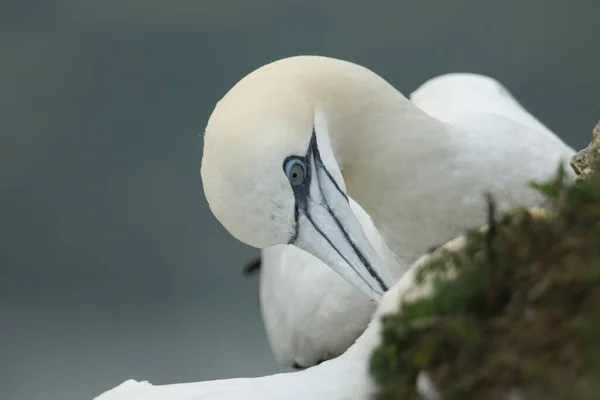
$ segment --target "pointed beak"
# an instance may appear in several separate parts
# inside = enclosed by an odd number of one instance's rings
[[[347,281],[359,289],[375,302],[379,303],[383,295],[394,283],[393,278],[389,269],[370,243],[351,207],[347,196],[339,187],[317,156],[312,155],[309,161],[311,165],[312,177],[306,194],[302,198],[299,205],[297,215],[297,230],[292,244],[314,255],[332,268]]]

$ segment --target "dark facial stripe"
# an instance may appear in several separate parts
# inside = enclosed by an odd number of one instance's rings
[[[297,240],[299,233],[299,207],[297,199],[295,202],[294,211],[294,218],[295,222],[294,225],[294,231],[292,236],[288,242],[288,244],[292,244]]]
[[[310,147],[307,153],[304,157],[298,156],[290,156],[285,158],[283,165],[285,165],[289,159],[294,158],[302,159],[306,166],[306,176],[303,184],[293,187],[293,191],[295,199],[294,212],[294,231],[287,244],[292,244],[296,241],[299,234],[299,221],[300,211],[306,214],[307,207],[306,203],[309,196],[309,191],[312,174],[308,159],[311,152]]]
[[[366,259],[363,254],[353,241],[349,236],[343,227],[340,221],[333,211],[329,206],[325,198],[325,203],[327,210],[330,214],[343,234],[346,240],[349,242],[355,253],[358,256],[362,263],[366,268],[368,272],[378,283],[380,287],[384,292],[388,290],[388,288],[381,278]]]
[[[347,241],[349,242],[355,253],[361,261],[371,276],[376,280],[383,291],[387,291],[388,289],[387,285],[383,281],[383,280],[372,267],[364,255],[349,236],[343,227],[340,221],[331,208],[326,198],[323,194],[323,189],[318,174],[315,174],[324,204],[327,210],[334,220]],[[341,190],[321,160],[317,145],[315,139],[313,152],[316,166],[318,168],[322,168],[326,173],[326,175],[331,181],[337,189],[344,197],[348,201],[347,196]]]
[[[311,224],[315,229],[329,244],[338,254],[340,257],[344,259],[344,260],[357,275],[360,276],[358,272],[354,267],[347,259],[337,248],[331,241],[324,233],[315,223],[311,217],[309,212],[307,212],[306,215],[307,218]],[[375,290],[372,286],[367,283],[371,289],[375,291]]]
[[[293,244],[297,239],[299,232],[299,217],[300,211],[305,214],[315,228],[328,242],[343,259],[353,268],[346,258],[344,257],[326,236],[315,224],[309,216],[308,207],[308,201],[310,197],[310,186],[312,175],[312,166],[311,157],[315,162],[315,167],[322,169],[328,178],[341,195],[349,202],[347,195],[341,189],[322,161],[317,143],[315,128],[312,134],[304,161],[307,167],[307,175],[303,185],[294,188],[295,202],[295,221],[294,232],[288,244]],[[375,279],[383,291],[387,291],[388,287],[366,259],[364,255],[349,236],[343,227],[340,221],[333,211],[328,203],[326,198],[322,195],[323,191],[321,183],[317,173],[316,177],[323,202],[327,210],[346,239],[371,276]]]
[[[326,174],[340,194],[349,202],[347,195],[340,188],[335,180],[325,166],[322,161],[320,156],[320,152],[318,148],[315,130],[313,126],[313,131],[310,142],[309,147],[309,151],[307,154],[307,159],[311,151],[314,155],[316,163],[324,170]]]

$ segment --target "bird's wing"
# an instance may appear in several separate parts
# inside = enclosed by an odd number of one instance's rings
[[[358,400],[372,397],[374,393],[374,386],[367,368],[373,349],[381,342],[381,315],[397,311],[403,299],[413,299],[429,294],[430,285],[415,286],[416,269],[413,267],[386,293],[366,330],[346,352],[338,357],[303,371],[277,374],[253,378],[241,378],[163,385],[153,385],[145,381],[139,382],[131,379],[96,397],[95,400],[268,400]],[[428,261],[428,255],[416,262],[422,264]]]
[[[482,75],[470,73],[450,73],[433,78],[427,81],[410,95],[410,100],[428,114],[437,119],[451,123],[468,115],[488,114],[502,116],[518,123],[530,129],[543,132],[553,136],[556,135],[525,109],[504,86],[492,78]]]
[[[264,399],[260,395],[265,394],[261,389],[261,382],[266,383],[263,389],[277,393],[279,385],[271,380],[272,376],[255,378],[226,379],[200,382],[160,385],[153,385],[146,381],[139,382],[132,379],[127,380],[118,386],[98,396],[93,400],[233,400],[242,399],[255,400]],[[275,399],[276,397],[269,395],[269,398]]]
[[[350,362],[348,367],[336,359],[337,363],[320,365],[305,371],[278,374],[253,378],[240,378],[162,385],[153,385],[147,382],[138,382],[131,379],[124,382],[120,385],[98,396],[93,400],[278,400],[282,399],[293,400],[349,400],[366,398],[365,393],[370,392],[371,382],[365,372],[364,365],[366,361],[363,356],[358,362]]]

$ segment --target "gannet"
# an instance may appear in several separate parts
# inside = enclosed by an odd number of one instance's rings
[[[259,68],[238,82],[217,105],[207,125],[201,173],[205,194],[213,214],[236,239],[260,249],[289,243],[315,256],[376,303],[383,299],[372,322],[358,340],[343,355],[303,371],[251,379],[239,379],[161,386],[130,380],[101,396],[98,400],[235,399],[364,399],[373,392],[365,361],[379,338],[379,314],[398,306],[398,298],[414,288],[410,269],[389,292],[395,278],[367,238],[350,207],[350,195],[370,214],[376,228],[401,265],[408,265],[430,246],[447,240],[466,227],[484,222],[485,208],[481,193],[491,192],[501,210],[514,205],[537,205],[542,197],[525,185],[529,180],[549,178],[559,162],[567,163],[574,151],[531,116],[498,84],[490,78],[467,74],[448,75],[428,82],[431,98],[420,98],[415,91],[412,103],[371,70],[348,62],[319,56],[299,56],[280,60]]]
[[[212,212],[231,234],[246,244],[259,248],[290,244],[315,256],[376,303],[395,280],[392,273],[367,239],[349,204],[351,196],[367,211],[402,271],[428,249],[457,235],[464,229],[485,220],[483,192],[492,193],[501,211],[516,205],[536,206],[542,197],[527,186],[527,181],[544,179],[553,174],[559,162],[567,163],[574,151],[525,110],[503,86],[491,78],[476,74],[456,73],[433,78],[412,93],[410,101],[380,76],[366,68],[346,61],[318,56],[297,56],[276,61],[255,70],[238,82],[217,104],[207,124],[201,172],[205,194]],[[298,298],[310,311],[328,293],[311,284],[307,273],[302,284],[295,281],[297,274],[290,273],[287,283],[280,274],[278,299],[294,287]],[[287,350],[286,363],[293,359],[305,366],[328,356],[326,351],[321,358],[293,347]],[[283,314],[286,305],[262,301],[263,316]],[[323,314],[320,326],[324,327],[323,339],[339,328],[336,319]],[[299,321],[296,332],[281,342],[317,334]],[[365,300],[357,295],[355,303]],[[267,326],[278,322],[266,320]]]
[[[295,246],[287,245],[278,245],[261,250],[261,261],[259,291],[260,310],[271,349],[277,361],[282,365],[301,369],[312,366],[341,354],[363,333],[375,310],[375,305],[368,297],[329,268],[317,258]],[[396,280],[405,272],[400,269],[393,254],[387,247],[367,214],[353,199],[349,198],[350,207],[364,231],[370,243],[390,270]]]
[[[214,215],[235,238],[253,247],[264,248],[280,244],[292,244],[317,257],[376,302],[394,282],[391,273],[369,243],[348,203],[348,194],[363,207],[401,265],[409,265],[430,246],[447,240],[468,226],[484,221],[485,210],[481,197],[484,192],[492,193],[501,210],[516,205],[538,205],[541,195],[526,185],[529,180],[546,178],[554,173],[559,162],[567,163],[575,151],[550,132],[516,111],[516,101],[491,79],[484,85],[474,84],[483,77],[466,74],[455,76],[461,84],[447,84],[448,77],[427,82],[422,89],[435,99],[421,99],[417,91],[412,103],[380,76],[366,68],[343,60],[317,56],[297,56],[276,61],[255,70],[242,79],[217,103],[205,130],[201,174],[205,196]],[[483,100],[493,92],[497,96],[486,104]],[[443,109],[440,104],[447,104],[454,112]],[[476,86],[481,93],[468,94]]]

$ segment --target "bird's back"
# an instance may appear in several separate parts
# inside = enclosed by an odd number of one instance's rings
[[[526,110],[504,86],[494,79],[484,75],[469,73],[448,73],[428,80],[410,95],[410,100],[420,108],[433,117],[443,121],[450,122],[467,115],[488,114],[499,115],[517,122],[531,129],[537,130],[554,136],[553,132]]]
[[[568,162],[575,151],[523,107],[504,86],[492,78],[483,75],[468,73],[452,73],[436,77],[426,82],[410,95],[410,100],[422,110],[433,117],[457,127],[467,134],[469,142],[474,144],[468,155],[481,156],[476,149],[496,150],[500,156],[498,162],[510,167],[510,161],[519,162],[519,151],[521,155],[521,162],[538,164],[538,169],[545,170],[548,164],[552,164],[552,171],[556,168],[558,159]],[[508,159],[500,159],[502,152],[507,152]],[[486,157],[491,154],[482,154]],[[547,171],[542,171],[544,176]]]
[[[405,185],[412,184],[410,193],[403,189],[402,208],[418,214],[419,218],[406,218],[397,222],[391,216],[385,219],[393,224],[390,229],[406,249],[412,249],[403,256],[410,261],[420,256],[430,247],[450,239],[466,229],[486,223],[487,212],[484,194],[489,192],[495,200],[499,213],[518,206],[533,207],[544,203],[543,195],[528,186],[528,182],[546,180],[554,175],[560,162],[566,167],[567,175],[575,175],[567,163],[576,152],[567,145],[519,104],[517,100],[495,80],[481,75],[460,73],[443,75],[426,82],[410,96],[412,102],[426,114],[449,125],[448,130],[455,138],[450,142],[455,148],[443,161],[435,162],[415,170],[414,181]],[[422,233],[418,238],[415,232]]]

